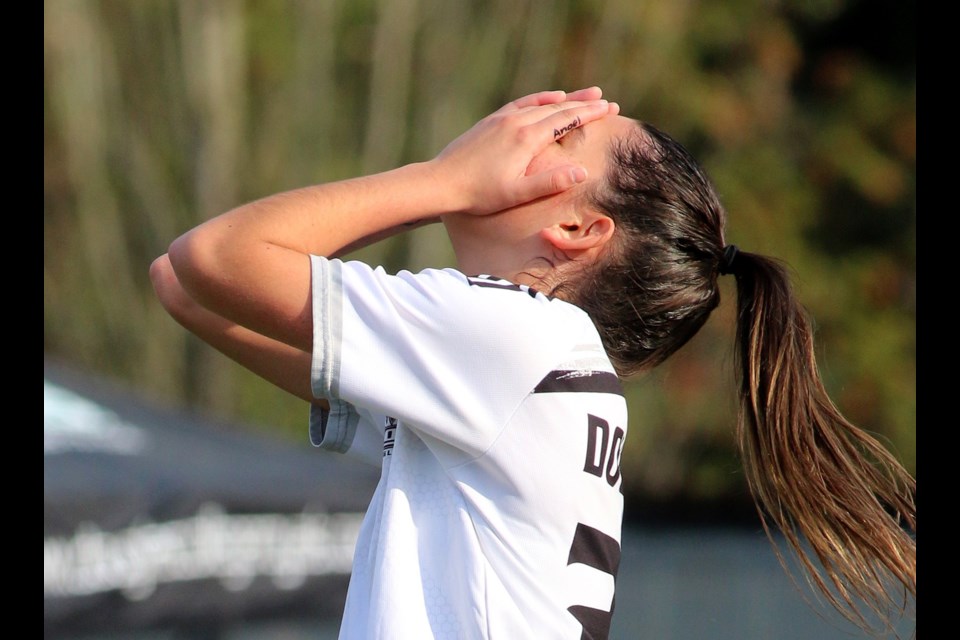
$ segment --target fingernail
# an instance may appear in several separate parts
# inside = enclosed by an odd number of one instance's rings
[[[586,180],[587,174],[586,170],[581,167],[575,167],[570,170],[570,176],[572,180],[575,184],[584,182]]]

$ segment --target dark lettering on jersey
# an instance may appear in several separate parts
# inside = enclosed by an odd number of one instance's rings
[[[585,370],[554,370],[547,374],[534,388],[533,393],[562,393],[567,392],[606,393],[624,396],[623,386],[616,374],[607,371]]]
[[[621,458],[625,435],[624,429],[617,427],[614,430],[608,457],[608,461],[606,471],[606,478],[607,482],[611,487],[615,486],[620,477]]]
[[[613,601],[609,612],[585,606],[577,605],[569,607],[568,610],[577,620],[581,624],[582,628],[581,640],[608,640],[613,612]]]
[[[395,418],[386,416],[384,432],[383,453],[383,457],[392,456],[392,452],[394,447],[398,420]]]
[[[603,476],[604,464],[606,460],[607,447],[609,438],[609,425],[607,421],[588,413],[587,451],[583,471],[599,477]]]
[[[619,426],[611,431],[608,421],[588,413],[587,420],[587,440],[586,453],[583,471],[600,478],[604,478],[611,487],[615,486],[621,475],[620,468],[622,451],[626,432]]]
[[[502,279],[486,275],[480,275],[476,276],[468,276],[468,283],[473,286],[495,288],[505,290],[509,290],[527,293],[531,298],[536,298],[539,292],[535,289],[526,285],[518,285]]]
[[[615,585],[621,557],[621,547],[616,539],[592,527],[578,523],[571,545],[567,565],[578,563],[597,569],[612,576]],[[581,605],[572,606],[567,609],[582,626],[581,640],[596,640],[608,638],[615,605],[615,597],[611,599],[610,609],[606,611]]]
[[[578,522],[572,542],[567,564],[580,563],[610,574],[615,578],[618,574],[621,552],[619,542],[613,537],[595,528]]]

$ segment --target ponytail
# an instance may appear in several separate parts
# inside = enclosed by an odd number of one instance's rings
[[[877,440],[845,419],[827,395],[816,364],[810,320],[794,296],[786,270],[780,263],[764,256],[733,250],[720,263],[734,275],[737,283],[736,355],[740,405],[737,434],[747,480],[766,534],[773,540],[770,522],[781,531],[808,578],[845,617],[866,630],[871,628],[863,604],[889,626],[895,614],[904,614],[909,597],[916,598],[916,540],[915,480]],[[891,593],[891,578],[897,586],[900,598]]]
[[[606,182],[593,191],[587,204],[610,216],[617,226],[617,240],[602,260],[558,292],[591,315],[619,375],[625,376],[647,371],[667,359],[697,332],[720,301],[718,274],[733,273],[738,284],[736,353],[740,407],[737,434],[748,484],[764,528],[786,570],[787,566],[772,535],[779,528],[809,579],[846,618],[868,631],[872,626],[866,614],[871,611],[888,624],[907,609],[909,597],[916,597],[915,480],[878,441],[845,419],[827,395],[816,366],[810,320],[794,296],[786,270],[774,260],[724,245],[725,211],[710,180],[688,151],[670,136],[645,122],[613,144]],[[898,586],[902,600],[889,589]]]

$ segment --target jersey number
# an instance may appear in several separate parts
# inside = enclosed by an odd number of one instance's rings
[[[619,566],[621,551],[618,541],[595,528],[579,523],[572,542],[568,559],[568,566],[575,563],[580,563],[612,575],[615,583]],[[578,605],[571,606],[567,609],[582,625],[581,640],[599,640],[608,638],[615,602],[615,596],[611,601],[609,611]]]

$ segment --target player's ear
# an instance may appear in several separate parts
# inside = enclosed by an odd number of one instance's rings
[[[615,225],[612,219],[608,216],[599,212],[587,210],[570,216],[567,220],[554,224],[541,230],[540,234],[543,239],[562,252],[567,253],[574,253],[603,247],[613,237]]]

